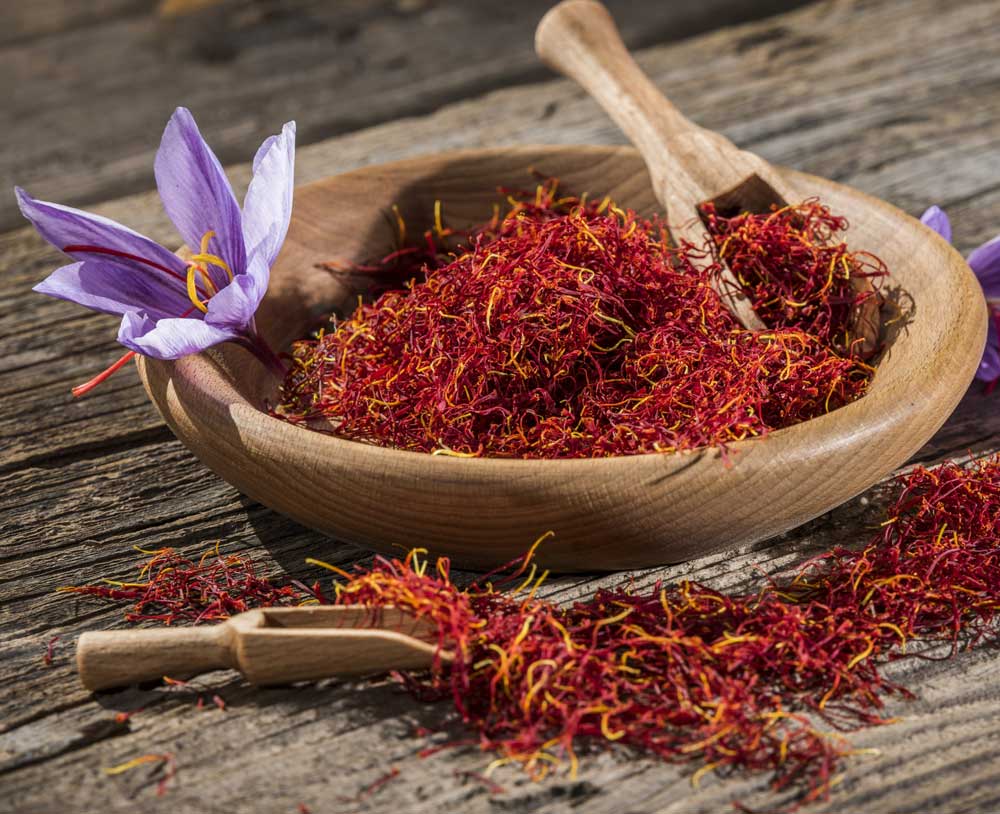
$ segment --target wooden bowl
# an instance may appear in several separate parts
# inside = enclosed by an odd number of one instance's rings
[[[468,567],[490,567],[514,559],[546,531],[555,534],[538,549],[541,564],[562,571],[626,569],[674,562],[770,537],[803,523],[859,493],[906,461],[945,421],[971,382],[985,342],[987,313],[981,289],[962,257],[936,234],[892,206],[841,185],[791,170],[778,170],[799,200],[817,196],[850,219],[849,244],[879,254],[891,268],[891,287],[906,316],[888,327],[885,351],[867,396],[825,416],[731,446],[729,467],[715,450],[575,460],[462,459],[382,448],[319,434],[270,417],[262,408],[277,384],[245,350],[227,346],[171,363],[141,358],[138,367],[150,397],[176,435],[213,471],[251,497],[303,524],[343,540],[391,554],[419,545]],[[361,262],[391,250],[395,234],[386,212],[396,202],[412,230],[425,229],[436,198],[442,200],[447,224],[461,228],[490,216],[497,186],[533,187],[532,170],[561,178],[563,189],[605,195],[648,215],[657,208],[643,160],[632,148],[581,146],[479,150],[432,156],[363,169],[297,188],[293,220],[257,322],[274,347],[283,348],[308,333],[331,308],[350,309],[357,296],[343,281],[314,265],[323,261]]]

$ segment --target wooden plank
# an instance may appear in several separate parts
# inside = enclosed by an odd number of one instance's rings
[[[415,726],[441,726],[442,708],[416,704],[385,683],[328,683],[307,689],[252,691],[229,672],[213,673],[205,686],[226,697],[228,712],[193,710],[193,696],[168,690],[128,691],[102,696],[102,711],[78,687],[70,662],[70,643],[82,630],[119,624],[116,612],[97,600],[53,595],[51,589],[68,581],[85,582],[106,575],[127,579],[137,557],[125,544],[137,540],[150,547],[177,541],[191,555],[204,548],[206,538],[221,534],[229,511],[246,513],[230,543],[235,551],[254,544],[264,547],[268,572],[284,571],[305,579],[326,577],[301,561],[307,552],[345,564],[355,553],[292,528],[284,537],[257,523],[282,523],[256,507],[242,507],[225,484],[206,483],[189,457],[167,444],[147,449],[142,459],[124,452],[95,465],[87,461],[60,475],[79,487],[68,495],[55,483],[36,498],[54,517],[37,534],[59,529],[61,518],[85,530],[96,519],[109,535],[60,550],[31,551],[36,541],[26,540],[17,572],[33,574],[30,594],[19,584],[3,581],[0,657],[0,699],[8,712],[0,742],[0,768],[12,810],[29,811],[56,804],[69,810],[85,810],[89,799],[108,799],[112,812],[142,801],[145,810],[197,811],[204,804],[261,810],[291,810],[300,799],[320,811],[331,780],[350,795],[396,765],[403,773],[402,787],[381,793],[371,810],[411,803],[414,784],[424,788],[423,810],[460,799],[469,811],[488,811],[491,805],[557,811],[566,795],[578,797],[584,811],[610,811],[627,804],[626,793],[638,793],[660,812],[684,800],[683,811],[716,811],[734,798],[752,805],[772,802],[762,777],[709,779],[696,794],[687,786],[686,770],[635,757],[600,755],[586,758],[579,782],[560,777],[541,785],[530,784],[515,770],[502,770],[495,778],[507,791],[493,799],[478,785],[457,782],[454,771],[481,771],[487,758],[473,749],[449,751],[426,761],[417,752],[434,741],[407,734]],[[855,810],[862,803],[878,811],[902,793],[914,806],[895,810],[920,811],[942,783],[953,794],[957,775],[975,758],[981,786],[998,779],[992,731],[1000,719],[995,686],[1000,663],[988,647],[947,663],[912,660],[891,666],[892,678],[920,689],[919,701],[890,703],[889,713],[902,715],[902,723],[853,737],[857,747],[882,749],[882,756],[852,759],[834,802],[815,811]],[[638,575],[637,591],[658,579],[705,578],[717,587],[738,590],[840,540],[856,540],[859,527],[876,522],[892,490],[883,484],[775,545],[755,547]],[[148,529],[131,528],[132,519],[107,512],[116,503],[108,484],[122,481],[126,464],[140,465],[128,475],[141,483],[155,477],[172,485],[157,495],[161,506],[189,506],[184,522],[165,521],[163,513],[144,511]],[[175,749],[183,766],[177,789],[161,800],[139,778],[103,779],[98,770],[142,753]],[[128,732],[81,744],[81,728],[143,705]],[[588,580],[554,579],[544,587],[545,594],[563,601],[623,577],[619,575]],[[56,632],[63,636],[53,668],[42,664],[45,641]],[[913,761],[932,759],[933,771],[915,776]],[[38,489],[29,473],[24,473],[19,490]],[[6,492],[15,506],[24,499],[16,487]],[[72,783],[42,782],[52,778],[74,778]],[[309,758],[322,743],[324,759]],[[251,773],[234,783],[241,766]],[[370,755],[355,764],[351,754]]]
[[[130,545],[175,545],[192,554],[221,537],[235,550],[254,550],[266,572],[320,577],[302,561],[309,554],[346,565],[362,553],[296,526],[235,493],[164,434],[129,372],[105,394],[72,403],[64,389],[114,358],[113,319],[93,317],[25,292],[58,258],[25,230],[0,237],[0,540],[0,811],[294,811],[300,801],[317,811],[459,811],[717,812],[736,799],[761,808],[776,804],[761,776],[704,779],[698,791],[689,786],[690,771],[620,752],[586,757],[578,781],[559,775],[539,785],[508,768],[493,776],[506,790],[497,796],[459,772],[482,771],[490,757],[468,748],[419,759],[417,751],[439,739],[412,737],[414,726],[441,726],[443,709],[415,703],[388,684],[368,682],[257,692],[222,671],[207,679],[228,701],[228,710],[195,711],[191,697],[161,689],[110,694],[96,703],[78,688],[70,662],[72,641],[82,630],[119,624],[118,612],[96,601],[51,593],[59,585],[129,574],[138,557]],[[1000,109],[996,97],[1000,24],[997,3],[887,2],[830,4],[641,54],[641,62],[685,110],[773,159],[836,177],[919,212],[932,199],[949,206],[963,250],[995,234],[1000,224]],[[810,811],[989,812],[1000,806],[1000,758],[995,733],[1000,725],[1000,659],[985,647],[948,662],[903,661],[892,666],[893,675],[919,692],[919,701],[890,703],[901,723],[852,735],[852,744],[881,752],[851,759],[832,799]],[[299,181],[373,162],[445,148],[525,141],[620,141],[612,126],[568,82],[496,92],[419,118],[381,125],[301,150]],[[837,542],[863,540],[889,497],[883,485],[779,541],[635,575],[638,587],[686,576],[734,590],[781,569]],[[940,433],[917,457],[930,461],[972,450],[984,454],[1000,447],[1000,410],[975,386]],[[162,798],[143,769],[111,779],[99,771],[141,753],[175,751],[181,774]],[[148,194],[109,203],[101,210],[168,242],[172,231]],[[566,601],[625,575],[552,580],[545,594]],[[362,805],[342,802],[396,766],[401,774]],[[116,710],[146,706],[125,731],[99,726]],[[61,633],[53,668],[41,663],[46,641]],[[702,67],[705,53],[716,55],[712,72]]]
[[[866,19],[883,28],[899,24],[893,4],[877,4],[853,19],[838,6],[802,10],[794,16],[647,52],[639,61],[694,119],[722,131],[771,160],[846,181],[917,214],[933,201],[954,209],[957,245],[965,251],[995,234],[1000,220],[1000,110],[994,90],[1000,78],[1000,30],[994,2],[964,4],[937,20],[932,30],[911,30],[914,48],[898,49],[894,40],[878,39],[863,28]],[[117,359],[112,318],[84,316],[70,305],[23,297],[27,288],[58,263],[58,255],[25,229],[0,237],[0,303],[0,370],[12,371],[0,391],[0,432],[0,450],[11,463],[68,448],[90,448],[125,433],[152,430],[158,419],[133,412],[120,423],[105,419],[114,398],[100,393],[75,403],[65,391]],[[568,81],[496,92],[477,100],[450,106],[428,117],[392,122],[300,150],[296,174],[300,183],[351,168],[444,149],[530,142],[621,142],[621,135],[588,98]],[[151,193],[96,208],[171,246],[178,240]],[[15,439],[22,395],[48,381],[52,398],[42,419],[48,432]],[[741,84],[723,83],[692,67],[706,50],[716,55],[718,76],[742,76]],[[144,398],[138,388],[122,395],[123,405],[139,408]],[[65,321],[74,334],[72,358],[64,351],[68,342],[57,326]],[[239,188],[247,182],[246,164],[232,172]],[[880,82],[859,81],[877,63]],[[796,79],[791,83],[775,78],[794,67]]]
[[[190,107],[224,163],[249,160],[262,139],[295,117],[302,144],[405,115],[421,114],[466,96],[544,77],[547,72],[532,53],[532,30],[550,3],[539,0],[513,0],[499,5],[489,0],[357,0],[333,3],[303,0],[278,5],[235,1],[213,3],[199,12],[163,18],[151,13],[110,14],[118,5],[110,0],[105,14],[79,11],[88,4],[45,0],[50,13],[30,11],[35,4],[10,4],[8,30],[51,31],[50,35],[0,44],[0,72],[6,86],[0,102],[6,148],[0,155],[0,188],[20,183],[38,197],[72,204],[87,203],[152,187],[152,157],[169,114],[178,103]],[[801,4],[802,0],[763,0],[752,5],[731,0],[703,0],[699,4],[611,1],[633,46],[665,41],[712,28],[722,23],[756,18]],[[0,198],[0,231],[21,222],[12,198]]]
[[[89,0],[85,3],[75,2],[71,0],[34,0],[29,3],[7,3],[0,7],[0,45],[9,43],[30,41],[46,35],[61,33],[90,26],[102,25],[132,15],[152,13],[157,0]]]

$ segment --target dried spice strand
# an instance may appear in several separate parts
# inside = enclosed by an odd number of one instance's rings
[[[687,581],[638,596],[624,589],[599,591],[595,597],[565,610],[533,597],[534,572],[523,582],[524,599],[486,587],[459,591],[450,581],[445,561],[431,575],[414,555],[402,562],[377,559],[375,567],[338,586],[338,602],[403,606],[438,623],[443,642],[459,655],[449,670],[403,676],[411,690],[425,698],[450,697],[467,725],[477,732],[480,745],[542,777],[555,762],[567,761],[574,770],[579,749],[596,743],[632,745],[672,761],[700,761],[695,780],[705,771],[728,768],[772,771],[776,790],[795,786],[803,803],[827,794],[840,758],[852,752],[847,741],[830,732],[883,723],[883,696],[907,691],[886,680],[879,669],[886,659],[903,657],[906,643],[918,640],[973,643],[989,632],[1000,611],[1000,457],[966,469],[954,464],[910,473],[878,536],[861,551],[838,549],[808,562],[789,579],[771,581],[756,593],[732,596]]]
[[[256,607],[297,605],[303,603],[305,596],[314,601],[321,598],[318,588],[310,589],[300,584],[279,585],[267,578],[258,576],[252,559],[238,554],[221,554],[217,545],[196,561],[183,556],[171,548],[142,552],[153,556],[140,567],[140,582],[124,582],[105,580],[103,585],[69,586],[58,589],[63,592],[91,595],[107,599],[133,601],[134,605],[125,618],[131,622],[150,621],[165,624],[198,624],[223,620],[231,616]]]
[[[628,745],[673,761],[700,763],[693,780],[712,770],[771,771],[775,790],[794,788],[803,803],[827,794],[841,759],[853,750],[838,732],[887,722],[883,705],[887,694],[910,695],[883,675],[882,664],[905,655],[929,657],[905,648],[915,642],[951,644],[951,654],[995,632],[1000,609],[1000,456],[964,468],[951,463],[935,469],[918,468],[901,479],[901,489],[877,535],[860,550],[836,548],[803,564],[789,577],[769,580],[754,593],[732,595],[687,581],[637,594],[626,587],[599,590],[593,597],[564,608],[535,596],[545,574],[538,574],[530,553],[518,563],[463,590],[452,583],[447,560],[439,559],[433,571],[417,550],[401,561],[376,557],[372,567],[351,572],[335,589],[336,603],[400,607],[437,625],[439,646],[455,655],[450,664],[440,660],[427,672],[399,676],[420,699],[449,699],[482,748],[498,753],[496,763],[514,762],[540,778],[561,762],[575,772],[578,753],[598,745]],[[314,601],[315,589],[300,587],[299,600]],[[262,601],[256,591],[245,602]]]
[[[771,212],[762,214],[742,213],[729,217],[720,214],[713,203],[703,204],[701,213],[714,243],[718,259],[728,266],[749,297],[755,311],[764,323],[771,328],[794,328],[810,334],[841,353],[849,353],[851,320],[860,302],[880,295],[865,284],[887,275],[885,264],[871,253],[850,250],[845,242],[836,238],[848,229],[847,219],[834,214],[818,200],[813,199],[794,206],[776,207]]]
[[[54,635],[47,641],[43,657],[43,663],[48,667],[52,666],[55,654],[56,646],[62,636],[58,635]]]
[[[163,796],[166,792],[170,783],[177,774],[177,769],[174,754],[167,751],[167,753],[155,753],[143,755],[112,767],[103,768],[104,775],[113,776],[127,772],[144,765],[154,764],[160,774],[156,789],[157,796]]]
[[[755,334],[740,328],[710,285],[710,274],[696,269],[687,252],[670,248],[662,224],[604,201],[557,196],[557,183],[548,180],[529,196],[510,197],[511,210],[467,233],[464,245],[449,263],[410,269],[413,278],[406,289],[389,291],[315,339],[298,342],[293,349],[293,363],[274,413],[285,420],[369,443],[437,454],[543,458],[600,456],[681,450],[730,443],[820,415],[862,395],[873,368],[842,356],[800,327],[779,327]]]

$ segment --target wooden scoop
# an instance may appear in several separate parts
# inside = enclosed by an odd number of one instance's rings
[[[675,242],[686,241],[703,246],[709,238],[698,214],[700,205],[711,201],[724,216],[742,212],[765,213],[788,204],[780,175],[763,158],[738,148],[724,136],[690,122],[660,92],[631,58],[607,9],[595,0],[566,0],[548,11],[536,28],[536,52],[547,65],[578,82],[622,129],[644,158],[659,202],[665,207]],[[852,339],[860,340],[858,351],[865,356],[877,346],[880,324],[878,297],[870,296],[860,302],[852,320]],[[746,328],[756,330],[764,327],[731,271],[724,268],[718,291],[729,309]],[[857,290],[873,291],[868,279],[857,279]]]
[[[83,633],[78,642],[76,654],[80,680],[89,691],[102,690],[169,676],[188,677],[221,668],[237,668],[251,683],[259,685],[278,684],[337,676],[355,676],[393,670],[430,668],[436,655],[446,662],[451,660],[451,654],[437,651],[435,627],[425,619],[417,619],[394,607],[374,609],[361,606],[311,606],[296,608],[276,608],[248,611],[218,625]]]

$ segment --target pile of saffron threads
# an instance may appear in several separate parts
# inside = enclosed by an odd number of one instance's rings
[[[715,245],[717,257],[728,266],[750,300],[755,312],[769,328],[791,327],[822,338],[829,345],[844,354],[855,352],[850,334],[851,321],[861,301],[879,296],[875,290],[864,283],[886,276],[887,270],[882,260],[867,252],[849,250],[845,242],[834,238],[848,227],[847,219],[836,215],[814,198],[798,205],[781,207],[764,214],[743,213],[726,218],[711,203],[701,206],[701,213]]]
[[[449,699],[481,747],[541,778],[559,763],[575,773],[581,751],[618,743],[673,761],[700,763],[693,780],[712,770],[770,771],[775,790],[792,789],[804,803],[827,794],[841,759],[853,751],[841,732],[885,722],[883,697],[911,694],[882,675],[884,662],[901,657],[940,657],[925,645],[950,644],[952,653],[993,633],[1000,608],[1000,456],[966,468],[951,463],[935,469],[918,468],[901,479],[900,491],[875,537],[861,550],[838,548],[805,562],[788,578],[772,579],[754,593],[731,595],[687,580],[638,594],[627,587],[600,590],[590,599],[565,608],[535,596],[541,580],[530,553],[503,576],[491,575],[465,590],[452,583],[447,560],[439,559],[434,570],[414,551],[402,561],[377,558],[371,567],[340,573],[333,602],[398,607],[437,624],[440,649],[456,655],[450,666],[441,659],[431,671],[399,676],[408,688],[422,699]],[[237,606],[288,601],[287,593],[256,591]],[[330,601],[317,589],[298,584],[300,602]],[[98,586],[91,593],[112,597],[111,588]],[[175,620],[191,618],[175,605]]]
[[[272,414],[290,422],[372,444],[445,455],[535,458],[595,457],[721,446],[815,417],[862,396],[874,370],[862,360],[834,347],[841,329],[842,286],[824,286],[829,270],[795,250],[808,236],[786,219],[768,232],[769,246],[788,242],[789,257],[803,262],[785,277],[802,276],[811,310],[799,321],[790,318],[757,333],[741,328],[710,285],[719,267],[700,269],[693,261],[693,247],[671,248],[663,225],[611,203],[558,195],[554,179],[540,184],[532,196],[509,197],[510,211],[464,234],[453,254],[436,251],[433,239],[446,233],[440,223],[426,235],[429,248],[391,254],[384,269],[410,279],[404,287],[386,291],[329,330],[293,345],[290,370]],[[863,260],[837,249],[837,273],[851,277],[873,273]],[[807,234],[825,243],[830,235],[815,227]],[[825,321],[814,314],[825,308]]]
[[[852,752],[847,741],[830,733],[884,722],[882,696],[910,693],[887,680],[879,669],[886,660],[900,657],[913,640],[971,644],[990,632],[1000,609],[1000,458],[966,469],[954,464],[909,473],[879,533],[861,551],[839,548],[806,562],[788,579],[772,580],[754,594],[730,595],[688,581],[635,595],[626,588],[599,591],[594,597],[565,609],[535,597],[534,568],[513,593],[498,593],[494,586],[459,591],[449,580],[447,562],[440,560],[433,576],[412,553],[404,562],[379,560],[370,571],[347,575],[337,590],[337,602],[400,606],[438,623],[442,646],[459,655],[451,668],[404,678],[423,697],[449,697],[484,749],[499,753],[498,763],[518,762],[538,777],[563,760],[575,771],[579,749],[596,743],[629,745],[671,761],[700,761],[695,779],[716,768],[772,771],[775,791],[794,785],[806,803],[827,793],[839,760]]]

